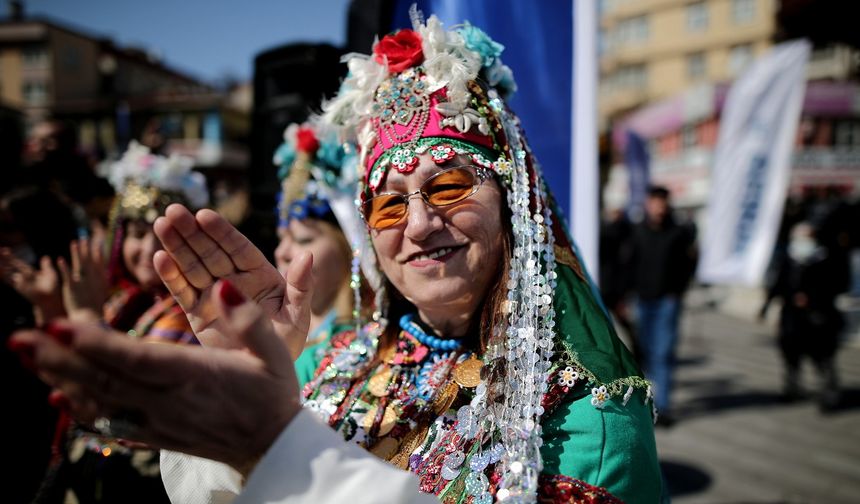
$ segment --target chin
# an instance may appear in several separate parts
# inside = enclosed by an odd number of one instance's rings
[[[440,306],[455,304],[467,303],[471,300],[482,297],[475,290],[476,284],[466,281],[463,277],[451,279],[442,279],[433,281],[413,282],[409,283],[420,288],[415,292],[406,293],[401,290],[405,297],[420,310]]]

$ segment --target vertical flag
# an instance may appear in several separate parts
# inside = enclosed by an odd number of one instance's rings
[[[392,28],[409,27],[408,8],[414,2],[426,15],[435,14],[449,27],[467,20],[487,33],[496,41],[504,45],[503,61],[512,68],[519,88],[509,103],[521,119],[532,149],[541,165],[544,175],[559,206],[569,219],[573,236],[578,245],[585,264],[592,276],[597,275],[598,213],[599,174],[597,159],[597,131],[596,92],[597,70],[597,2],[590,0],[531,2],[520,0],[396,0]]]
[[[806,66],[810,51],[809,42],[801,40],[777,45],[770,53],[753,64],[731,87],[724,106],[711,176],[711,190],[705,218],[705,231],[702,242],[702,253],[697,275],[700,281],[709,283],[759,286],[770,258],[780,223],[790,175],[790,161],[806,85]]]
[[[632,130],[628,130],[626,135],[627,139],[625,147],[624,161],[627,169],[629,184],[629,197],[628,214],[637,221],[644,215],[644,204],[650,179],[650,171],[649,166],[650,160],[646,140]]]

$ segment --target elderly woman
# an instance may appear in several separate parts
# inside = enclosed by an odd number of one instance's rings
[[[498,59],[501,48],[473,26],[447,31],[433,18],[380,40],[371,58],[353,58],[342,94],[326,107],[328,120],[355,134],[365,175],[359,203],[385,284],[375,323],[334,335],[300,401],[290,359],[303,344],[308,325],[311,256],[304,255],[291,263],[285,284],[244,237],[211,212],[172,212],[155,226],[167,249],[155,261],[163,279],[185,309],[197,333],[217,332],[228,349],[144,349],[118,341],[95,348],[96,329],[76,326],[73,341],[66,347],[36,333],[16,334],[15,345],[35,351],[37,362],[55,385],[93,401],[72,401],[73,412],[84,418],[113,414],[113,427],[162,446],[223,463],[180,457],[164,475],[173,501],[210,502],[238,493],[237,502],[430,502],[439,499],[445,502],[659,502],[661,482],[653,435],[651,392],[614,332],[576,256],[515,116],[506,108],[501,92],[513,88],[509,70]],[[157,366],[163,374],[149,382],[133,381],[127,372]],[[188,428],[183,438],[163,433],[166,424]],[[193,392],[171,389],[173,382],[190,380]],[[135,422],[128,422],[127,410],[136,411]]]

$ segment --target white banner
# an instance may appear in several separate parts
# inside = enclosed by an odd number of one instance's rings
[[[799,40],[775,46],[770,53],[756,61],[732,85],[725,102],[711,176],[711,190],[705,218],[705,226],[697,275],[699,280],[706,283],[760,286],[771,255],[780,223],[790,176],[790,161],[806,85],[806,67],[810,51],[809,42]]]
[[[599,277],[598,245],[599,241],[599,174],[597,145],[598,141],[596,96],[597,82],[597,3],[589,0],[576,0],[573,5],[573,45],[571,127],[571,138],[570,214],[571,232],[587,271],[594,281]]]

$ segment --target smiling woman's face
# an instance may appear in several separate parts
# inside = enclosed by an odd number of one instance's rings
[[[153,258],[155,252],[161,249],[161,244],[155,235],[151,224],[141,220],[131,220],[126,224],[125,233],[122,245],[122,257],[127,270],[144,290],[153,291],[162,288],[163,284],[154,267]]]
[[[313,275],[315,283],[311,304],[311,311],[316,314],[323,314],[331,310],[339,291],[347,284],[351,266],[351,249],[341,230],[332,224],[322,220],[312,218],[302,219],[290,219],[289,225],[278,229],[280,241],[274,255],[277,268],[284,275],[290,263],[304,252],[308,251],[313,254]]]
[[[484,182],[476,193],[460,202],[450,206],[435,208],[427,205],[418,194],[409,199],[407,216],[393,226],[370,232],[382,271],[400,293],[423,313],[446,311],[452,316],[472,316],[487,294],[487,290],[499,272],[504,251],[501,220],[501,191],[495,179],[491,178]],[[428,177],[451,166],[470,164],[459,156],[447,164],[438,166],[427,153],[419,156],[420,163],[414,171],[406,174],[391,170],[387,175],[385,183],[377,192],[409,193],[417,190]]]

